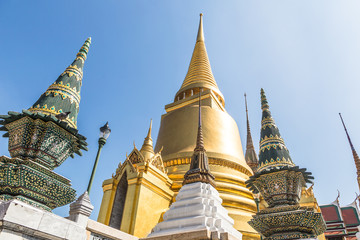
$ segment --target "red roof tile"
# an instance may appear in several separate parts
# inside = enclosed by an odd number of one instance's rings
[[[320,206],[321,210],[323,216],[325,221],[328,222],[335,222],[342,221],[340,215],[339,210],[338,212],[338,207],[334,205],[323,205],[325,206]]]
[[[341,208],[343,218],[346,225],[346,226],[350,225],[355,226],[360,225],[360,222],[359,217],[355,208],[351,207],[343,207],[345,208]]]

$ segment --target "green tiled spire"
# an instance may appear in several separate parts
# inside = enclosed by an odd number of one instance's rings
[[[56,115],[62,113],[71,112],[68,116],[64,121],[68,123],[72,128],[77,128],[77,118],[79,110],[80,96],[80,91],[82,83],[83,71],[84,63],[87,57],[87,56],[91,42],[91,38],[88,38],[83,45],[77,54],[76,58],[73,62],[44,93],[40,97],[33,105],[29,110],[34,113],[41,113],[47,115]]]
[[[290,167],[295,166],[290,157],[289,152],[280,134],[279,130],[274,121],[269,110],[269,106],[263,89],[261,89],[261,107],[262,111],[261,132],[258,172],[265,170],[269,170],[275,168]]]

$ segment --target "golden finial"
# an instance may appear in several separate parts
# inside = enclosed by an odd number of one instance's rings
[[[148,131],[147,138],[151,138],[152,126],[152,120],[151,118],[149,130]]]
[[[198,33],[197,38],[197,42],[201,41],[204,42],[204,38],[203,27],[203,22],[202,17],[203,19],[203,15],[204,14],[200,13],[200,19]]]
[[[334,200],[338,203],[339,203],[340,193],[341,192],[337,189],[338,194],[336,200]]]
[[[154,153],[153,146],[153,142],[151,137],[152,125],[152,119],[151,119],[149,128],[148,133],[140,150],[140,151],[144,156],[147,159],[149,159],[153,157]]]

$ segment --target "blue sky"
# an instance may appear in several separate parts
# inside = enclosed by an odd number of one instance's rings
[[[139,148],[147,132],[150,118],[153,118],[153,137],[155,141],[165,104],[171,103],[185,76],[195,42],[200,12],[204,13],[204,27],[207,49],[215,78],[225,98],[227,111],[237,121],[243,144],[246,139],[245,111],[243,93],[247,92],[251,125],[255,147],[258,148],[261,115],[260,104],[260,87],[265,89],[273,116],[295,163],[301,167],[305,167],[315,175],[315,193],[320,205],[334,201],[340,189],[342,206],[352,202],[358,189],[354,161],[337,112],[342,113],[356,149],[360,152],[359,98],[360,60],[360,16],[358,12],[360,5],[359,1],[242,1],[238,0],[216,1],[205,0],[159,1],[10,1],[0,0],[0,84],[0,114],[29,108],[71,62],[87,37],[92,36],[92,44],[85,64],[78,127],[81,133],[88,137],[89,149],[82,157],[71,158],[55,171],[71,180],[78,194],[83,193],[87,186],[97,149],[98,128],[108,121],[113,132],[104,147],[90,196],[95,208],[91,218],[97,218],[102,196],[101,181],[111,177],[117,166],[133,148],[133,140]],[[8,155],[6,138],[0,138],[0,155]],[[53,210],[57,214],[68,216],[68,206]]]

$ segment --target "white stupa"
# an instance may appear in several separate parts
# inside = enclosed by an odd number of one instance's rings
[[[171,205],[169,210],[163,216],[164,221],[157,224],[147,238],[156,239],[156,238],[167,239],[166,236],[189,233],[185,239],[193,239],[191,233],[200,232],[203,230],[216,235],[219,240],[221,234],[228,234],[233,239],[242,240],[242,234],[233,227],[235,221],[228,215],[228,211],[222,206],[222,200],[219,196],[218,192],[215,188],[214,176],[210,172],[207,155],[204,147],[201,122],[201,93],[200,91],[199,102],[199,123],[198,128],[197,141],[191,161],[189,171],[185,173],[183,185],[178,194],[175,202]]]

